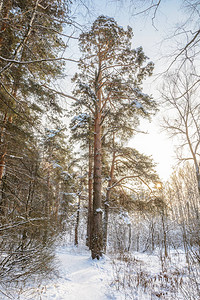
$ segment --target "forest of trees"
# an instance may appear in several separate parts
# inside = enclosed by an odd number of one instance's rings
[[[184,247],[189,261],[191,257],[199,263],[200,237],[199,233],[200,193],[200,168],[199,164],[200,126],[199,75],[198,71],[200,30],[198,26],[200,1],[182,1],[183,8],[189,10],[187,22],[176,30],[174,37],[181,36],[181,41],[177,50],[171,57],[168,69],[163,75],[164,81],[159,102],[144,91],[143,84],[153,74],[154,64],[147,56],[141,46],[132,43],[134,30],[129,26],[125,29],[113,18],[101,15],[94,20],[86,29],[78,23],[72,13],[73,1],[65,0],[0,0],[0,233],[0,250],[1,282],[6,275],[8,283],[27,276],[27,265],[30,273],[47,272],[52,268],[51,262],[52,250],[57,240],[67,233],[69,243],[84,243],[91,251],[92,258],[100,259],[102,255],[114,249],[118,251],[153,251],[159,246],[163,251],[163,256],[167,258],[170,247]],[[171,136],[178,139],[177,154],[179,165],[167,183],[162,183],[156,171],[156,162],[150,157],[129,146],[128,141],[140,132],[140,125],[145,120],[151,121],[162,105],[167,112],[161,127]],[[138,1],[137,15],[149,14],[154,27],[159,8],[163,3],[159,1]],[[67,65],[77,65],[67,92],[63,91],[62,85],[67,76]],[[68,49],[71,42],[76,42],[79,47],[79,59],[72,59]],[[80,1],[81,5],[90,9],[90,3]],[[21,268],[20,276],[15,272],[16,268]]]

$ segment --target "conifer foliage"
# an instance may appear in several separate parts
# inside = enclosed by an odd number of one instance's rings
[[[51,93],[46,89],[45,84],[50,82],[63,73],[63,63],[59,59],[59,55],[60,51],[65,49],[65,44],[60,34],[64,25],[69,17],[69,2],[56,0],[51,1],[45,0],[27,0],[23,1],[19,0],[2,0],[0,6],[0,29],[1,33],[0,44],[0,182],[1,188],[5,183],[5,178],[9,179],[9,173],[19,178],[16,169],[11,169],[15,165],[20,166],[21,161],[25,161],[25,157],[30,159],[33,158],[31,152],[36,153],[39,147],[35,137],[39,140],[39,135],[44,133],[41,124],[42,116],[45,115],[45,119],[51,118],[52,123],[57,123],[56,119],[61,110],[58,100],[55,94]],[[1,204],[1,210],[7,204]]]
[[[59,221],[59,208],[64,205],[61,189],[67,189],[64,170],[70,173],[67,160],[70,156],[68,148],[63,142],[64,137],[63,126],[59,120],[62,111],[57,95],[46,88],[46,84],[51,85],[53,81],[63,74],[64,64],[59,55],[65,50],[66,44],[63,39],[62,31],[66,23],[70,24],[69,10],[70,0],[1,0],[0,5],[0,216],[1,242],[1,253],[5,253],[0,257],[1,275],[3,277],[9,266],[11,281],[15,273],[16,262],[15,257],[24,251],[30,251],[30,257],[37,247],[40,251],[52,241]],[[38,261],[37,266],[38,270],[43,263]],[[45,130],[45,122],[48,123],[49,128]],[[49,222],[51,218],[55,222]]]

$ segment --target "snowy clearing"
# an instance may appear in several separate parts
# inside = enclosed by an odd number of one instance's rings
[[[60,261],[60,266],[61,268],[60,273],[61,279],[54,285],[47,285],[43,294],[43,299],[55,299],[84,300],[93,299],[98,300],[115,299],[107,294],[108,292],[107,287],[109,279],[109,261],[106,257],[100,261],[94,261],[90,258],[90,254],[88,251],[84,253],[76,253],[76,249],[72,252],[66,252],[66,249],[64,249],[58,253],[58,258]]]
[[[187,292],[192,296],[191,282],[188,277],[184,251],[172,252],[170,260],[166,260],[164,268],[158,254],[138,253],[137,252],[131,253],[127,252],[116,255],[112,259],[105,255],[101,260],[92,260],[90,256],[90,252],[83,247],[78,248],[74,247],[59,247],[56,252],[56,256],[58,272],[55,278],[45,280],[39,284],[30,283],[23,288],[14,289],[8,296],[2,294],[0,299],[27,300],[123,300],[149,300],[166,299],[170,300],[174,299],[178,300],[193,299],[197,299],[195,295],[191,298],[187,298]]]
[[[13,295],[13,299],[27,300],[29,299],[40,300],[38,299],[59,300],[100,300],[117,299],[114,294],[115,290],[109,289],[110,276],[110,272],[112,272],[112,267],[109,258],[105,256],[99,261],[91,259],[90,252],[84,249],[62,247],[57,250],[56,257],[59,274],[57,278],[51,281],[47,280],[47,282],[36,288],[31,287],[18,293],[18,295]],[[6,297],[1,299],[10,299]]]

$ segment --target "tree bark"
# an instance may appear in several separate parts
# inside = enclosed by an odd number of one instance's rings
[[[92,228],[91,230],[92,222],[92,147],[90,139],[89,141],[89,162],[88,179],[88,216],[87,227],[87,231],[86,246],[88,246],[91,251],[91,236]],[[89,127],[89,131],[90,133],[90,129]]]
[[[3,34],[2,34],[6,29],[7,26],[8,28],[8,22],[6,22],[7,17],[8,18],[11,7],[11,0],[2,1],[4,0],[2,0],[0,4],[0,13],[2,14],[2,18],[3,22],[1,24],[0,33],[1,31],[0,40],[0,51],[2,46],[2,45],[4,41],[3,42],[4,38],[3,40]]]
[[[116,154],[113,148],[113,154],[113,155],[111,167],[109,177],[108,185],[106,194],[106,198],[104,204],[104,218],[103,235],[103,245],[104,253],[106,253],[107,243],[108,222],[109,216],[109,211],[110,199],[111,189],[113,181],[114,173],[114,166],[115,162]],[[113,146],[114,148],[114,133],[113,135]]]
[[[162,224],[163,230],[163,241],[164,251],[165,257],[168,257],[167,244],[167,235],[165,223],[165,214],[164,210],[162,210],[161,217]]]
[[[132,236],[132,232],[131,223],[129,224],[128,225],[129,236],[128,241],[128,246],[127,251],[130,251],[131,247]]]
[[[93,192],[93,208],[92,241],[92,250],[91,248],[92,254],[92,258],[95,259],[95,258],[99,259],[102,255],[103,242],[102,225],[102,212],[101,207],[102,203],[101,190],[101,178],[102,174],[101,157],[101,128],[100,123],[101,115],[99,111],[98,110],[95,120],[95,124],[94,145],[94,171]]]
[[[97,101],[95,110],[94,131],[94,158],[93,193],[93,209],[92,232],[91,249],[92,255],[92,259],[100,259],[103,253],[103,241],[102,220],[102,212],[101,208],[102,204],[102,198],[101,194],[102,184],[102,163],[101,146],[102,148],[101,141],[101,94],[102,92],[100,87],[102,78],[101,73],[101,63],[99,63],[99,73],[97,77],[96,84],[96,91]]]
[[[0,147],[2,147],[2,151],[0,148],[1,153],[0,156],[0,187],[1,187],[3,179],[4,173],[5,175],[6,157],[8,149],[8,138],[6,138],[6,127],[7,123],[13,124],[13,119],[12,115],[7,112],[5,112],[3,123],[3,126],[1,127],[0,138]],[[0,200],[0,214],[5,214],[6,204],[6,200],[4,199],[5,197],[1,197]],[[12,89],[12,96],[15,97],[16,97],[17,93],[17,85],[18,84],[14,83]],[[3,192],[2,195],[3,196]]]
[[[3,126],[1,127],[0,144],[1,147],[5,149],[2,149],[2,153],[0,157],[0,183],[1,183],[4,171],[5,161],[5,157],[7,153],[7,147],[4,136],[5,134],[5,128],[8,120],[7,115],[7,113],[5,113],[3,122]],[[4,148],[3,146],[4,143]]]
[[[7,152],[6,148],[4,152],[1,156],[0,161],[0,184],[1,182],[4,174],[5,162],[5,157],[7,153]]]
[[[12,116],[7,117],[7,113],[5,113],[3,124],[3,127],[1,128],[0,145],[2,145],[3,149],[2,153],[0,157],[0,187],[2,187],[2,192],[0,202],[0,214],[5,215],[6,205],[6,199],[3,194],[3,178],[5,173],[6,157],[7,153],[8,143],[5,138],[5,129],[7,122],[12,123]]]
[[[79,192],[78,199],[78,204],[77,215],[76,219],[75,232],[75,238],[74,243],[77,247],[78,243],[78,231],[80,216],[80,207],[81,195]]]
[[[198,187],[199,197],[200,195],[200,173],[199,166],[197,162],[198,161],[195,161],[196,173],[196,175]]]

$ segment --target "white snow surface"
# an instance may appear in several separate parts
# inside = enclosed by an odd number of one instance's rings
[[[97,208],[96,211],[97,212],[102,212],[103,214],[103,210],[101,208]]]
[[[31,284],[25,288],[18,290],[9,291],[11,296],[10,299],[31,300],[125,300],[155,300],[159,299],[166,300],[170,300],[174,299],[181,300],[186,300],[185,296],[180,291],[172,292],[177,283],[181,289],[192,292],[193,287],[190,287],[191,283],[187,274],[184,251],[177,252],[177,251],[171,252],[171,259],[166,261],[166,270],[161,273],[161,263],[159,253],[153,254],[133,252],[130,257],[132,259],[121,261],[116,258],[114,260],[106,256],[99,260],[92,260],[90,252],[84,246],[78,247],[69,247],[63,246],[57,248],[56,256],[58,271],[58,276],[51,279],[47,279],[43,281],[38,285]],[[2,296],[1,290],[0,300],[8,300]]]
[[[109,275],[111,271],[111,266],[109,258],[105,256],[100,260],[92,260],[90,256],[90,252],[85,250],[80,252],[78,248],[69,249],[65,248],[61,248],[57,253],[57,259],[60,266],[59,274],[59,278],[55,282],[51,282],[43,287],[40,296],[42,300],[46,299],[51,300],[100,300],[117,299],[112,293],[109,289]]]

